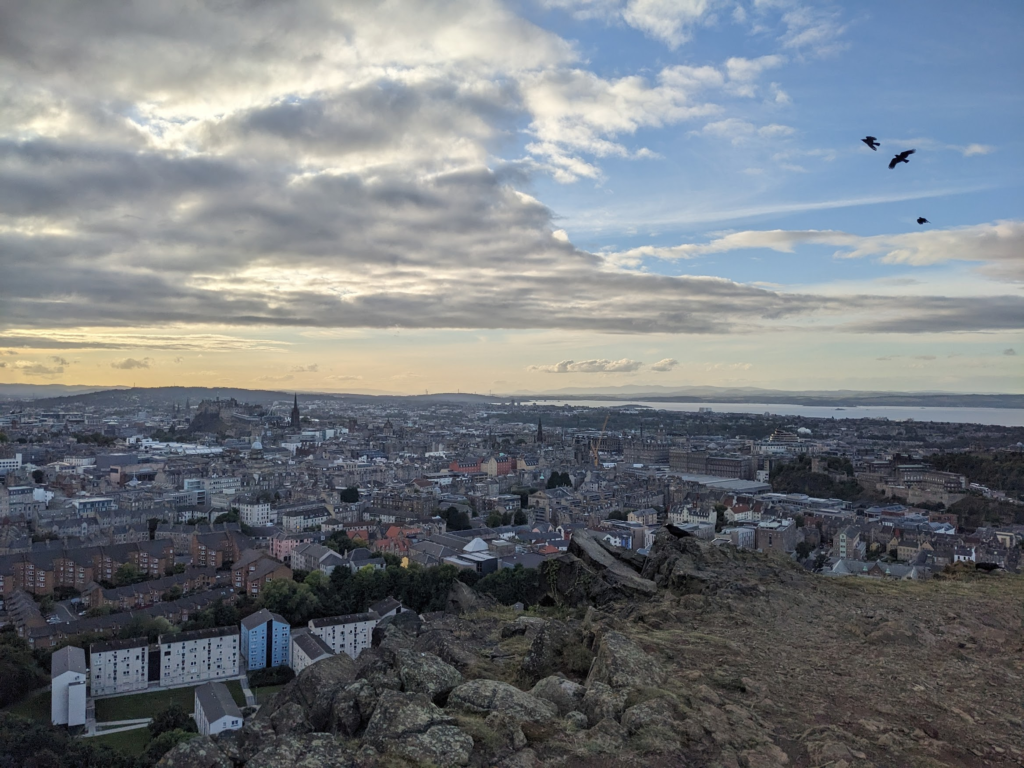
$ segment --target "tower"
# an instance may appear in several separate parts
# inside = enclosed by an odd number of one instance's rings
[[[538,423],[536,441],[539,445],[544,442],[544,437],[541,419],[539,416]]]
[[[300,417],[297,399],[297,393],[295,396],[293,407],[291,411],[291,428],[297,430],[300,428]]]

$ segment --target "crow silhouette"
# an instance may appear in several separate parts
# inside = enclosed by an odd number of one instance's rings
[[[880,145],[876,138],[872,136],[868,136],[861,140],[861,141],[871,148],[873,150],[877,151],[878,146]]]
[[[920,225],[926,224],[927,223],[931,223],[926,218],[922,217],[918,217],[916,221]]]
[[[914,154],[916,150],[912,149],[910,150],[906,150],[894,156],[889,165],[889,169],[894,169],[898,163],[909,163],[909,155]]]

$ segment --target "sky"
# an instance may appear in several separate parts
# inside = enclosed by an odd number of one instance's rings
[[[14,0],[0,4],[0,383],[222,386],[329,392],[541,392],[571,387],[698,386],[1022,393],[1024,386],[1024,48],[1018,43],[1024,10],[1019,0],[845,3],[810,0],[453,0],[408,2],[208,0],[146,2]],[[892,155],[911,148],[910,162],[888,169]],[[877,152],[859,141],[877,136]]]

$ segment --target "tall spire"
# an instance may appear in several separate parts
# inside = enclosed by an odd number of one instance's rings
[[[538,443],[544,443],[544,435],[543,431],[541,417],[538,418],[538,423],[536,441]]]
[[[294,397],[294,402],[291,414],[291,427],[296,430],[300,428],[300,416],[297,399],[297,392]]]

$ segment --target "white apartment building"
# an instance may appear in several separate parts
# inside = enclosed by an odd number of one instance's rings
[[[314,634],[307,628],[302,628],[291,632],[291,666],[296,675],[311,664],[334,655],[332,650],[319,636]]]
[[[160,687],[171,687],[239,676],[239,632],[237,627],[219,627],[160,636]]]
[[[335,654],[344,652],[354,659],[365,649],[371,647],[372,633],[380,619],[376,613],[365,613],[339,616],[310,620],[308,625],[311,632],[325,642]]]
[[[149,669],[149,644],[145,637],[123,640],[115,640],[93,644],[90,648],[90,673],[91,693],[93,697],[112,694],[117,694],[146,689],[148,685]]]
[[[9,472],[19,470],[22,465],[22,453],[16,453],[13,458],[0,458],[0,476],[5,475]]]
[[[242,714],[224,683],[210,682],[195,688],[194,693],[194,708],[193,717],[196,721],[199,733],[205,736],[211,736],[226,730],[233,730],[241,728],[243,723],[243,718]]]
[[[272,513],[271,507],[270,503],[238,503],[237,506],[241,521],[250,526],[259,527],[269,526],[275,523],[277,515]]]
[[[87,669],[84,649],[68,646],[54,652],[51,658],[51,724],[73,726],[84,725],[86,718],[86,703]]]

